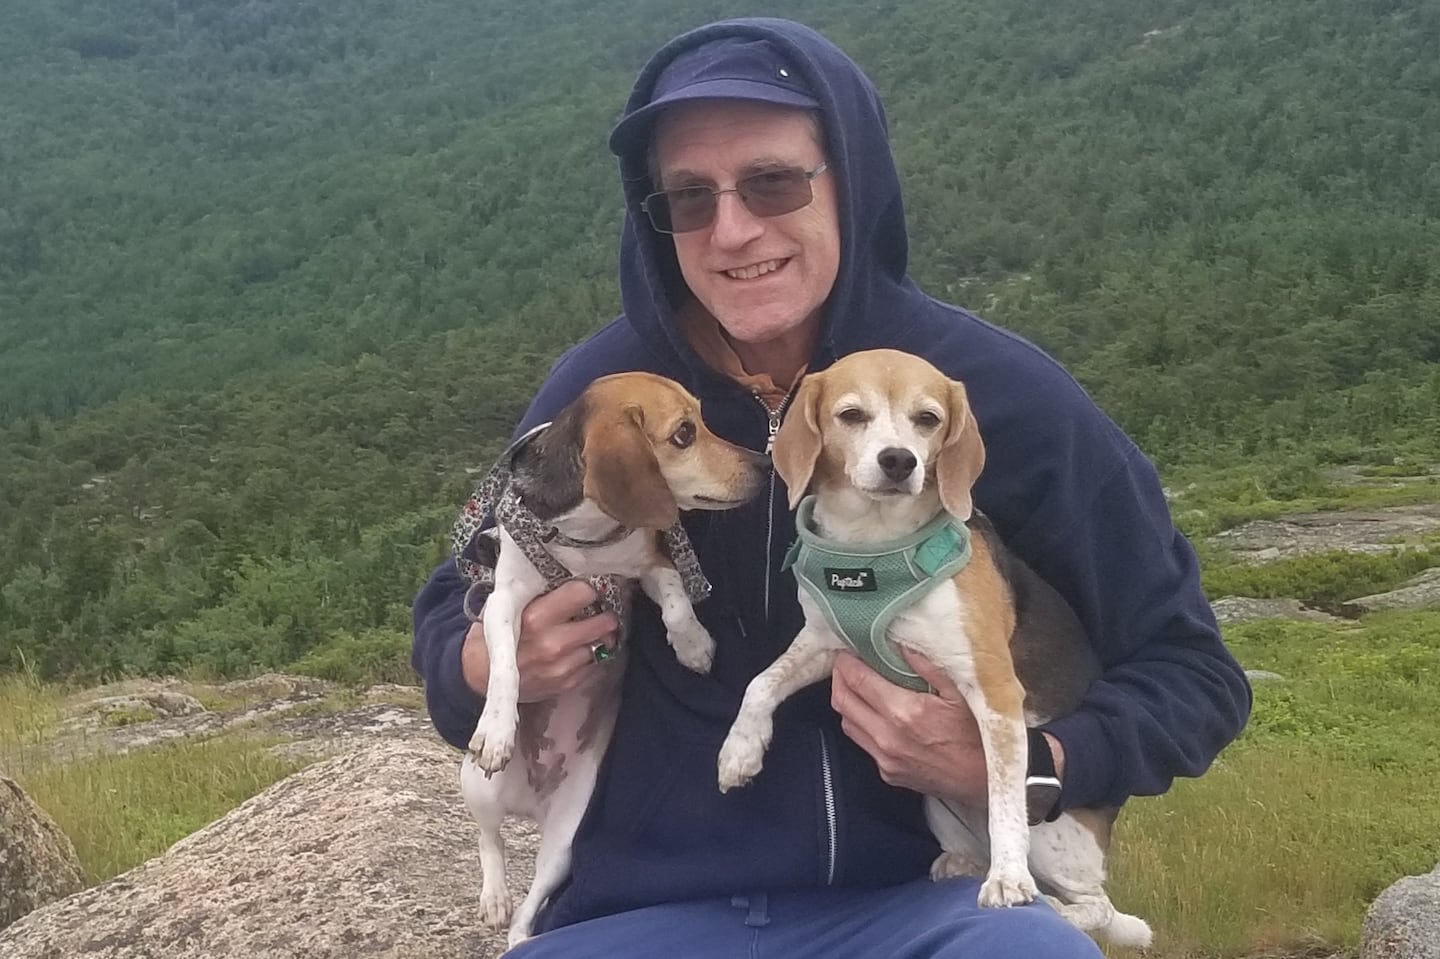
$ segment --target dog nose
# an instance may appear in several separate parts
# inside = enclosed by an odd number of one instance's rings
[[[914,470],[917,464],[917,460],[914,454],[906,448],[886,448],[877,455],[878,462],[885,476],[890,479],[897,482],[906,479]]]

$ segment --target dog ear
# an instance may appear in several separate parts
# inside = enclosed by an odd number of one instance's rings
[[[602,510],[622,525],[633,528],[667,529],[678,520],[678,505],[662,473],[650,441],[643,428],[643,412],[638,406],[628,406],[614,419],[591,420],[585,432],[583,494],[597,503]]]
[[[936,471],[938,490],[942,504],[949,513],[961,521],[968,521],[973,513],[972,488],[984,467],[985,451],[976,421],[971,410],[964,385],[957,381],[951,381],[948,402],[948,426],[937,461]]]
[[[775,435],[772,456],[775,469],[787,486],[790,509],[796,507],[808,488],[821,450],[821,439],[818,424],[818,405],[820,401],[820,373],[805,376],[788,412]]]

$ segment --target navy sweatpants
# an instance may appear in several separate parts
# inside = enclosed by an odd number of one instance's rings
[[[506,953],[504,959],[832,959],[1098,959],[1102,955],[1093,941],[1041,903],[1011,909],[977,907],[978,879],[955,878],[939,882],[922,880],[878,890],[822,889],[739,896],[730,899],[660,905],[566,926],[535,937]]]

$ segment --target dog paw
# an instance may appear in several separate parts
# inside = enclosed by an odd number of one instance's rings
[[[514,926],[510,928],[507,938],[507,950],[512,949],[531,938],[532,934],[529,927]]]
[[[469,753],[477,767],[483,771],[487,778],[505,768],[512,756],[514,744],[514,734],[502,735],[485,731],[478,726],[469,743]]]
[[[931,879],[937,881],[956,876],[978,877],[986,874],[987,864],[978,862],[962,852],[944,851],[933,863],[930,872]]]
[[[737,734],[732,730],[720,750],[718,762],[718,782],[721,793],[748,784],[762,769],[765,744],[758,738]]]
[[[1022,870],[1014,873],[1002,872],[992,872],[982,885],[978,895],[978,904],[982,907],[1007,907],[1026,904],[1034,901],[1039,894],[1036,884],[1027,871]]]
[[[697,620],[679,628],[669,630],[667,634],[668,641],[672,647],[679,662],[690,670],[702,674],[708,674],[713,662],[715,643],[708,631]]]
[[[505,927],[509,923],[512,912],[512,901],[507,889],[502,887],[498,889],[482,888],[480,907],[482,923],[488,927],[497,929]]]

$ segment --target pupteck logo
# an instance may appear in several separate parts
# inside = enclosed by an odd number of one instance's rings
[[[839,592],[874,592],[877,588],[874,570],[870,568],[859,568],[847,569],[826,567],[824,572],[827,589]]]

